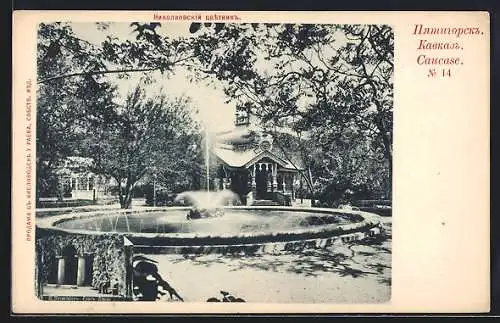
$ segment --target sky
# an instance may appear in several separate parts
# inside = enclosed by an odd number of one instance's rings
[[[163,88],[164,92],[173,97],[185,95],[191,97],[194,105],[199,112],[195,117],[204,127],[208,132],[220,132],[229,130],[233,128],[236,108],[233,102],[227,103],[220,84],[217,89],[212,85],[200,83],[190,83],[187,77],[187,72],[181,68],[176,68],[175,74],[167,78],[159,72],[153,73],[156,82],[147,85],[147,93],[154,96]],[[109,23],[105,30],[100,29],[96,23],[88,22],[76,22],[71,23],[72,28],[77,37],[98,45],[109,35],[117,38],[122,41],[135,41],[136,34],[133,32],[134,28],[130,26],[130,21]],[[172,38],[181,37],[188,38],[193,36],[189,31],[190,22],[168,22],[163,24],[156,29],[158,34]],[[142,73],[132,73],[129,79],[120,79],[114,74],[107,74],[108,79],[118,85],[120,97],[125,98],[126,94],[134,88],[140,81]],[[334,56],[337,48],[345,45],[347,40],[341,32],[337,31],[333,35],[335,40],[330,47],[325,46],[322,50],[326,57]],[[258,56],[254,66],[262,73],[274,73],[274,63],[267,61],[262,57]],[[322,66],[322,62],[318,60],[316,51],[303,52],[314,65]],[[304,62],[297,61],[285,68],[293,70],[306,66]],[[300,108],[308,108],[310,99],[299,100]],[[275,88],[268,88],[269,96],[273,96]]]
[[[187,73],[183,70],[177,69],[176,74],[168,78],[158,72],[154,74],[156,82],[147,86],[147,94],[152,95],[159,93],[161,88],[170,96],[175,97],[184,95],[192,98],[195,108],[199,111],[195,118],[206,127],[209,132],[217,132],[229,130],[234,127],[235,105],[232,103],[225,103],[226,98],[221,88],[214,88],[205,84],[189,83],[187,77]],[[132,32],[133,28],[129,26],[130,22],[116,23],[110,24],[106,31],[99,30],[95,23],[72,23],[71,26],[76,36],[80,38],[95,44],[99,44],[105,39],[107,35],[112,35],[124,41],[128,39],[135,40],[135,36]],[[172,37],[191,37],[189,30],[189,23],[180,23],[165,23],[158,29],[158,33]],[[127,92],[132,90],[140,81],[142,73],[132,73],[129,79],[119,79],[113,76],[108,77],[113,83],[117,84],[120,95],[124,98]]]

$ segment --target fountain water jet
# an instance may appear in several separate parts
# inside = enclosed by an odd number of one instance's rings
[[[176,196],[175,201],[182,201],[196,207],[209,209],[212,208],[216,208],[228,205],[230,203],[234,204],[239,201],[238,195],[231,190],[225,189],[226,190],[212,192],[204,191],[186,191],[181,193]]]
[[[176,196],[175,201],[182,201],[186,204],[191,205],[195,211],[199,213],[205,213],[205,217],[216,215],[220,215],[222,213],[221,208],[229,205],[233,205],[239,202],[239,196],[235,193],[230,190],[224,190],[215,192],[205,191],[189,191],[183,192]]]

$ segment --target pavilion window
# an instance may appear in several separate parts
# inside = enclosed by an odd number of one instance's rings
[[[78,190],[87,190],[87,185],[88,181],[86,177],[82,177],[79,179],[78,186]]]

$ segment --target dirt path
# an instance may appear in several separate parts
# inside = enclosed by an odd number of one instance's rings
[[[147,255],[158,261],[161,273],[187,301],[205,301],[210,297],[220,297],[220,290],[227,290],[237,297],[242,297],[248,302],[303,303],[362,303],[385,302],[390,300],[391,268],[391,235],[390,222],[385,224],[388,235],[382,238],[321,249],[307,250],[300,252],[285,252],[279,255],[270,255],[266,254],[253,256],[235,255],[218,255],[214,254],[197,256],[193,255]]]

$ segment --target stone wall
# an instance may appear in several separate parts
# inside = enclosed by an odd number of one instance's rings
[[[93,260],[91,285],[98,290],[102,277],[102,273],[107,273],[109,279],[112,283],[116,280],[118,284],[118,293],[125,296],[126,282],[126,265],[128,261],[125,256],[123,236],[118,234],[90,235],[86,235],[46,229],[37,228],[36,237],[37,263],[40,263],[39,270],[38,279],[41,284],[51,283],[55,283],[54,277],[57,277],[57,267],[58,259],[62,254],[64,248],[68,246],[73,246],[79,256],[87,255],[91,255]]]

